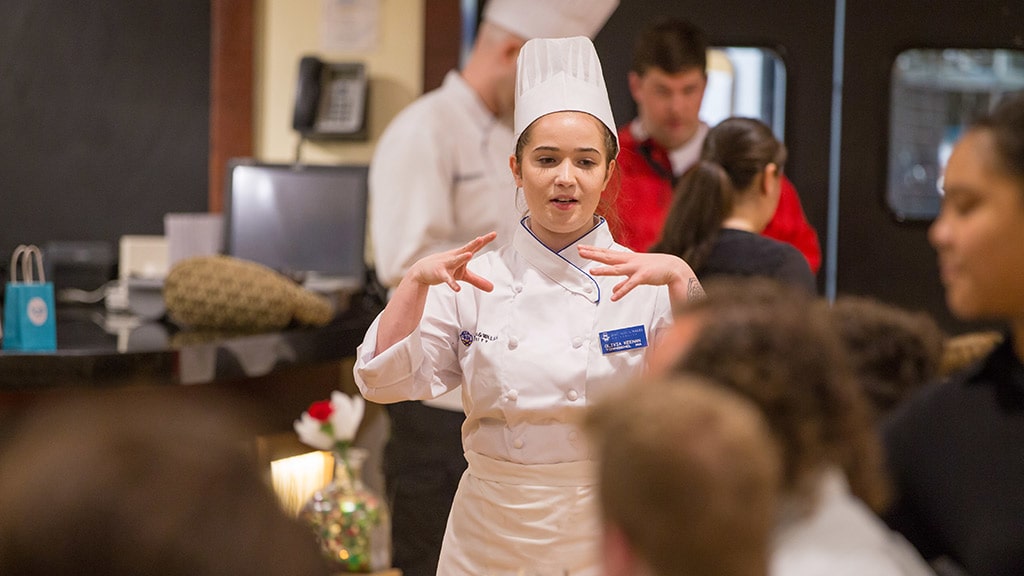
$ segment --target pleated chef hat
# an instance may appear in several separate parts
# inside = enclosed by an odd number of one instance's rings
[[[595,36],[618,5],[619,0],[490,0],[484,10],[483,19],[519,36],[525,40],[542,37]]]
[[[514,141],[518,142],[523,131],[535,120],[550,113],[564,111],[575,111],[588,113],[602,122],[618,140],[614,121],[600,62],[592,42],[587,37],[577,36],[569,38],[539,38],[527,41],[521,50],[517,62],[516,91],[514,111]]]

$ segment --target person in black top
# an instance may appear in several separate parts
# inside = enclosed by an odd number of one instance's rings
[[[885,424],[884,435],[889,465],[897,497],[887,516],[888,522],[915,544],[926,558],[956,562],[971,576],[1024,575],[1024,341],[1024,95],[1002,101],[990,115],[973,124],[956,145],[945,169],[943,208],[928,234],[937,251],[948,307],[958,317],[965,320],[1004,320],[1009,328],[1006,339],[984,359],[915,396]]]
[[[734,117],[721,122],[708,132],[699,161],[686,172],[678,184],[660,239],[650,251],[676,254],[689,263],[701,279],[719,276],[763,276],[805,288],[812,294],[816,291],[815,281],[806,259],[791,245],[760,235],[771,220],[779,204],[782,172],[787,153],[785,146],[775,138],[769,127],[755,119]]]

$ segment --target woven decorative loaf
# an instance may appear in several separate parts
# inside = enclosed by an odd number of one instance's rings
[[[325,325],[331,321],[336,311],[331,300],[301,287],[288,278],[265,266],[249,261],[221,255],[189,258],[178,262],[170,271],[165,281],[163,293],[168,315],[178,325],[189,328],[253,331],[282,329],[293,321],[308,325]]]

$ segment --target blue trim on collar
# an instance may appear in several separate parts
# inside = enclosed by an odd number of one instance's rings
[[[573,262],[562,256],[561,252],[573,246],[583,238],[605,223],[605,219],[601,216],[596,216],[597,220],[594,226],[573,241],[560,251],[557,252],[551,249],[539,239],[525,223],[529,216],[529,214],[520,219],[520,224],[537,242],[541,246],[587,277],[594,285],[597,292],[596,304],[600,303],[601,299],[601,287],[594,277],[574,264]]]

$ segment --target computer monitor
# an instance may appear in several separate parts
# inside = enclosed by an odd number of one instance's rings
[[[228,165],[224,213],[225,253],[231,256],[260,263],[301,282],[309,288],[331,290],[363,287],[366,269],[364,254],[367,208],[367,189],[368,167],[364,165],[301,165],[260,163],[247,159],[234,159]]]

